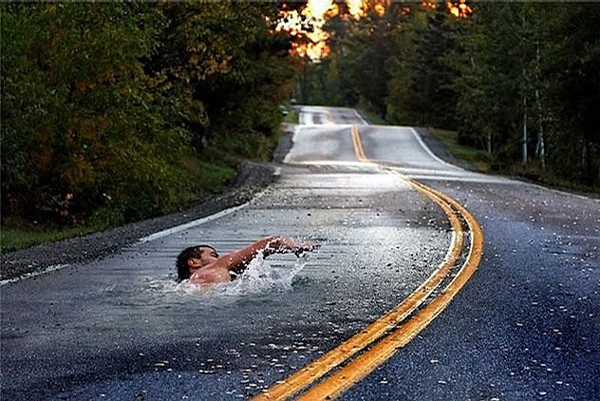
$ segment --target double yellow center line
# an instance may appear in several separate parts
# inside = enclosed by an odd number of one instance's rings
[[[426,281],[396,307],[355,335],[327,353],[293,374],[283,381],[274,385],[255,397],[254,400],[287,400],[302,392],[296,399],[303,400],[320,400],[336,398],[385,362],[423,330],[435,317],[441,313],[469,279],[477,268],[483,251],[483,233],[478,223],[466,209],[449,197],[401,174],[385,165],[373,163],[387,172],[409,182],[418,191],[438,204],[448,217],[452,228],[452,237],[450,247],[444,260]],[[465,228],[470,238],[468,255],[456,276],[432,301],[412,315],[444,280],[448,275],[452,267],[456,265],[463,251]],[[365,155],[357,126],[352,126],[351,133],[355,154],[360,161],[372,163]],[[355,358],[309,389],[309,387],[334,369],[342,365],[353,357]]]
[[[362,142],[359,133],[358,126],[354,125],[351,128],[351,135],[355,154],[359,161],[369,163],[370,161],[366,156],[363,149],[362,144]]]

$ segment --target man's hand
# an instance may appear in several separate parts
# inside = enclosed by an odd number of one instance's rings
[[[303,253],[313,251],[321,245],[315,242],[309,241],[299,242],[289,237],[283,236],[273,236],[268,238],[268,243],[267,248],[264,250],[279,253],[284,253],[291,252],[298,256],[302,255]]]
[[[312,241],[305,241],[304,243],[298,244],[295,245],[292,251],[298,257],[299,257],[306,252],[310,252],[320,247],[320,244],[316,242]]]

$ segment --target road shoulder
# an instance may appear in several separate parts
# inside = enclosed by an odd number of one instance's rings
[[[254,196],[277,180],[275,173],[277,166],[292,146],[291,133],[286,129],[273,155],[273,162],[256,162],[245,160],[240,163],[239,174],[235,183],[223,192],[191,206],[183,211],[142,221],[132,223],[101,232],[57,242],[44,244],[5,254],[0,257],[1,266],[0,279],[9,280],[40,272],[58,265],[68,265],[88,262],[108,256],[136,243],[139,239],[153,233],[214,214],[226,209],[241,205],[251,200]]]

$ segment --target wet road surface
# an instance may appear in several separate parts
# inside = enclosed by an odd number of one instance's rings
[[[478,271],[445,311],[415,339],[382,366],[342,396],[342,400],[521,399],[594,399],[598,395],[599,339],[599,292],[600,204],[594,200],[563,194],[510,180],[471,173],[443,163],[428,152],[412,129],[367,126],[353,110],[313,108],[305,110],[278,183],[243,207],[150,237],[114,256],[90,264],[74,266],[2,287],[2,399],[242,399],[259,394],[358,332],[410,295],[442,263],[451,241],[449,218],[429,199],[415,191],[405,180],[357,159],[349,124],[357,125],[366,157],[440,190],[466,206],[484,227],[485,252]],[[223,253],[275,232],[320,241],[321,248],[303,260],[280,254],[255,264],[245,277],[205,293],[174,282],[174,259],[181,248],[207,242]]]
[[[345,394],[344,400],[371,399],[369,395],[376,391],[384,399],[534,400],[599,400],[600,354],[600,204],[596,201],[519,183],[479,182],[465,181],[451,182],[441,179],[423,181],[461,201],[478,219],[485,234],[485,254],[476,274],[448,309],[441,315],[414,341],[375,374]]]
[[[313,131],[341,144],[319,147],[301,155],[291,155],[278,183],[249,204],[217,219],[155,235],[113,257],[85,265],[73,266],[2,288],[2,339],[3,393],[10,399],[122,399],[126,398],[167,399],[186,397],[193,399],[225,398],[253,395],[360,330],[402,300],[424,281],[444,258],[450,241],[449,225],[442,211],[400,179],[357,162],[348,131],[335,126]],[[275,232],[319,241],[322,245],[318,251],[299,262],[294,256],[273,256],[256,269],[256,276],[204,294],[187,287],[176,287],[174,280],[174,260],[181,248],[200,243],[210,243],[223,253]],[[299,138],[296,150],[303,152],[303,138]],[[306,127],[306,135],[312,135],[313,127]],[[302,163],[310,159],[323,165]]]

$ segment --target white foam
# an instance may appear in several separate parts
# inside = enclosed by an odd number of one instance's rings
[[[232,282],[207,286],[197,285],[185,280],[173,287],[167,286],[163,288],[168,292],[175,292],[180,294],[214,298],[238,298],[255,294],[264,294],[273,291],[289,290],[292,286],[293,280],[301,271],[304,267],[308,259],[308,253],[304,254],[297,259],[291,268],[287,267],[279,267],[275,268],[260,254],[252,260],[245,271]]]

